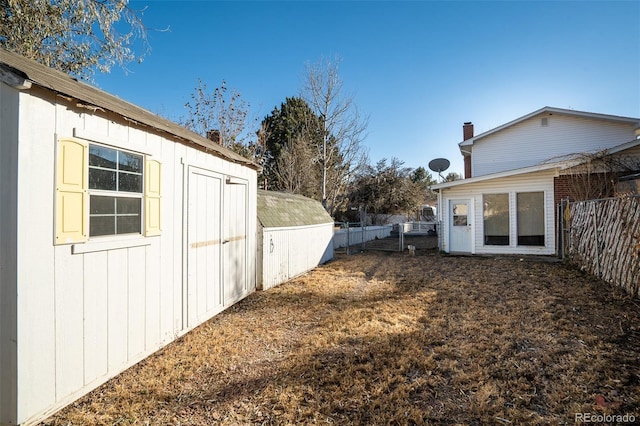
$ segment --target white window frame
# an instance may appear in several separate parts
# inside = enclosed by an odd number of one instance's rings
[[[145,192],[146,162],[146,155],[138,152],[104,144],[92,142],[88,142],[88,146],[89,154],[92,146],[102,147],[116,151],[127,153],[141,157],[141,173],[125,171],[121,173],[135,174],[140,176],[141,183],[140,192],[134,192],[118,191],[118,180],[121,172],[116,169],[110,169],[92,166],[87,163],[89,179],[88,191],[88,241],[102,240],[111,238],[134,237],[143,237],[145,228],[145,207],[144,196]],[[117,233],[117,216],[124,216],[115,212],[114,215],[104,215],[109,217],[113,216],[116,221],[116,233],[103,235],[91,236],[91,221],[93,217],[99,217],[101,216],[91,214],[91,200],[92,196],[100,196],[114,198],[134,198],[140,201],[139,232],[123,233]],[[90,169],[116,171],[116,190],[90,189]]]

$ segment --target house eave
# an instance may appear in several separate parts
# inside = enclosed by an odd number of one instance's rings
[[[431,189],[438,191],[438,190],[487,181],[495,179],[519,175],[524,174],[556,169],[560,170],[570,166],[574,162],[570,161],[562,161],[560,162],[547,163],[529,167],[511,170],[475,177],[437,184],[432,186]]]
[[[577,153],[568,155],[561,158],[556,158],[534,166],[524,168],[516,169],[475,177],[437,184],[430,187],[434,190],[437,190],[494,179],[541,171],[555,169],[559,171],[569,169],[587,161],[583,154],[599,154],[596,152],[581,153]],[[634,139],[625,143],[613,147],[603,152],[604,155],[609,155],[616,154],[640,145],[640,139]]]
[[[542,114],[554,114],[602,120],[631,124],[640,125],[640,118],[628,117],[604,114],[572,110],[546,106],[542,108],[487,131],[468,139],[458,143],[458,144],[462,152],[462,147],[472,145],[477,141],[483,138],[500,131]]]

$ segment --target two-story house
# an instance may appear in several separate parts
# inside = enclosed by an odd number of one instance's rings
[[[441,250],[446,252],[480,254],[529,254],[550,255],[556,253],[555,211],[559,199],[570,197],[566,184],[568,176],[585,172],[579,166],[591,155],[604,152],[608,155],[630,155],[640,158],[640,119],[546,107],[475,136],[471,122],[463,125],[463,141],[459,143],[465,166],[465,179],[433,185],[438,194],[438,218],[441,222]]]

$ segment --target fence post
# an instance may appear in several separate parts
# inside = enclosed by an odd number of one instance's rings
[[[572,215],[571,204],[568,199],[567,202],[567,212],[568,212],[566,221],[568,241],[567,246],[567,253],[570,257],[571,253],[571,250],[573,246],[573,239],[571,231],[572,223]],[[575,202],[574,205],[575,207]]]
[[[350,235],[349,226],[349,222],[346,222],[346,254],[349,255],[350,255]]]
[[[556,216],[557,220],[556,224],[557,226],[557,230],[556,234],[558,247],[556,255],[563,260],[564,254],[563,238],[562,236],[564,231],[563,230],[562,209],[563,202],[562,199],[556,207]]]
[[[593,218],[595,238],[596,260],[596,276],[601,279],[600,266],[599,240],[598,227],[596,201],[592,201],[591,204],[593,212]]]

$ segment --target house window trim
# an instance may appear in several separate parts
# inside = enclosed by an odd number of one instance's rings
[[[512,247],[512,231],[511,208],[512,210],[511,201],[512,197],[510,192],[500,191],[502,192],[484,192],[481,194],[482,212],[482,243],[483,247],[491,248],[500,247]],[[507,227],[508,231],[507,240],[508,238],[508,244],[485,244],[486,236],[485,219],[484,215],[485,209],[484,203],[487,195],[507,195],[507,217],[508,223]]]
[[[514,215],[515,219],[514,228],[514,233],[513,237],[515,242],[515,246],[519,248],[542,249],[546,248],[549,240],[548,227],[547,227],[549,218],[547,216],[547,190],[540,190],[534,191],[528,190],[530,191],[518,191],[514,192]],[[518,231],[518,205],[517,198],[518,194],[524,194],[527,193],[542,193],[542,214],[543,224],[542,222],[543,230],[543,244],[539,245],[528,245],[518,244],[518,240],[519,236]]]
[[[523,190],[514,191],[482,192],[480,201],[482,204],[482,247],[489,249],[493,249],[503,247],[508,247],[514,249],[519,248],[534,251],[542,250],[548,248],[549,240],[550,236],[548,230],[549,221],[554,219],[549,217],[547,206],[549,202],[548,197],[548,191],[544,189],[536,190]],[[518,230],[517,195],[521,193],[541,193],[543,194],[543,221],[544,241],[544,245],[522,245],[518,244]],[[484,218],[484,195],[494,195],[496,194],[508,194],[509,204],[509,245],[492,245],[484,244],[485,239]]]

